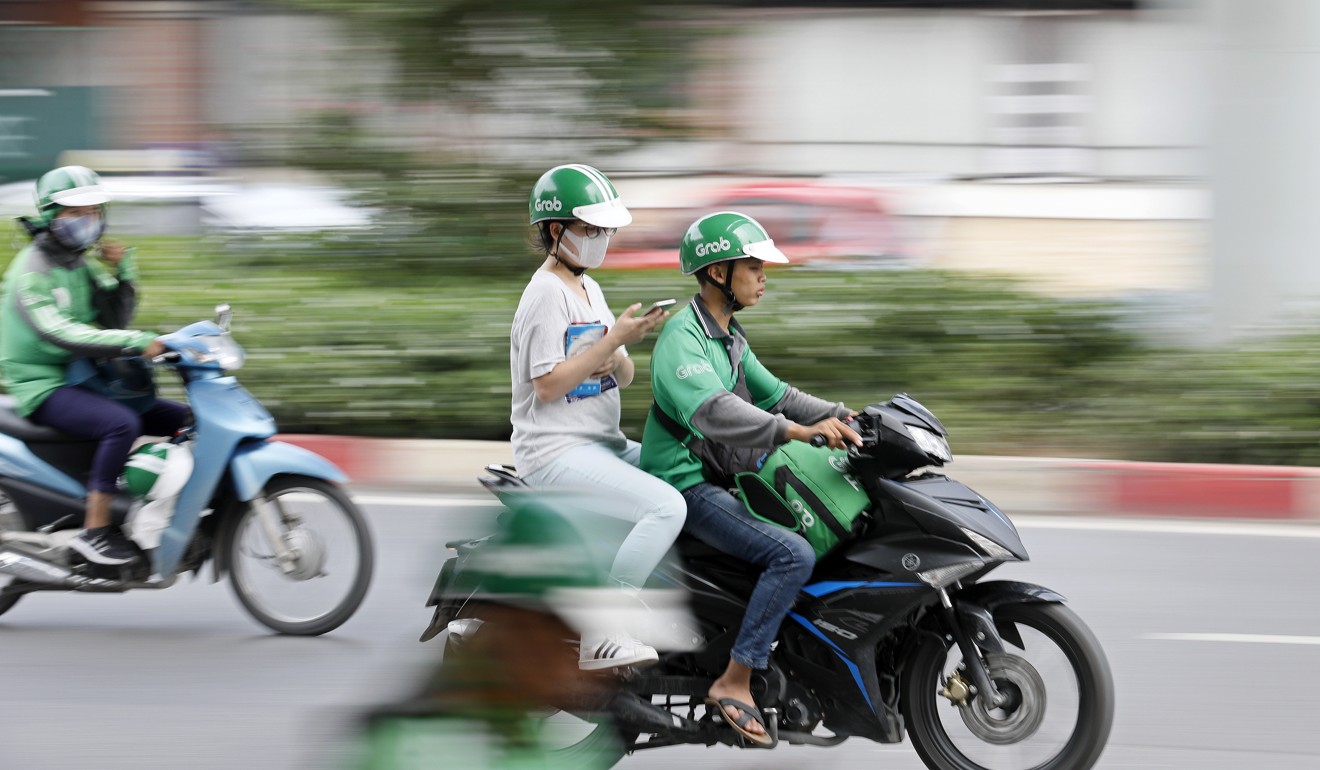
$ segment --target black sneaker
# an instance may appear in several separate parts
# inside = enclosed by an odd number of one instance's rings
[[[89,562],[106,565],[119,565],[131,562],[136,555],[124,540],[113,536],[109,527],[92,530],[84,530],[69,542],[69,547],[81,555]]]

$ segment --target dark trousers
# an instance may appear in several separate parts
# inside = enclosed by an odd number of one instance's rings
[[[93,491],[112,493],[127,461],[134,441],[142,435],[171,436],[187,423],[189,411],[186,405],[166,400],[158,400],[142,415],[114,400],[82,388],[67,386],[54,391],[29,418],[32,422],[51,427],[73,436],[97,440],[99,444],[93,460],[88,486]]]

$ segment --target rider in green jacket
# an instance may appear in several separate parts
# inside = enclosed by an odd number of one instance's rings
[[[707,706],[720,709],[726,721],[753,744],[770,745],[763,717],[754,704],[750,688],[752,670],[767,668],[771,646],[781,623],[816,565],[813,549],[802,536],[754,518],[729,491],[728,467],[717,469],[718,452],[704,452],[708,447],[767,449],[791,440],[808,441],[820,435],[831,448],[860,443],[860,436],[841,420],[854,414],[845,404],[828,402],[802,392],[776,377],[758,361],[733,313],[759,303],[765,293],[764,262],[788,262],[759,223],[745,215],[726,211],[701,217],[686,230],[680,249],[681,272],[697,277],[701,291],[664,326],[654,348],[651,365],[654,402],[643,435],[640,467],[677,487],[688,505],[684,530],[711,546],[763,568],[751,596],[725,671],[708,689]]]
[[[135,553],[111,525],[110,502],[132,444],[141,435],[173,435],[188,419],[185,405],[158,399],[142,414],[102,394],[68,383],[68,367],[78,358],[98,359],[140,354],[149,358],[165,351],[153,332],[125,329],[136,307],[136,267],[131,252],[118,243],[101,240],[106,227],[105,204],[111,199],[95,173],[81,166],[65,166],[47,173],[38,181],[36,195],[37,216],[21,220],[33,241],[15,257],[4,277],[3,307],[0,311],[0,375],[19,415],[69,434],[99,442],[89,478],[84,530],[69,546],[93,563],[116,565],[130,561]]]

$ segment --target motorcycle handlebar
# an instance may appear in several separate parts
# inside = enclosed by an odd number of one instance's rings
[[[810,445],[814,447],[823,447],[828,445],[828,439],[823,434],[817,434],[809,440]],[[860,421],[854,417],[842,420],[846,425],[862,435],[863,427]]]

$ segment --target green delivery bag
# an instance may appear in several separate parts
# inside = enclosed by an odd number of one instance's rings
[[[812,546],[818,557],[851,536],[860,516],[870,505],[869,498],[859,482],[849,473],[846,451],[817,447],[794,441],[783,445],[769,455],[759,471],[736,474],[736,484],[746,507],[757,518],[801,534]]]

